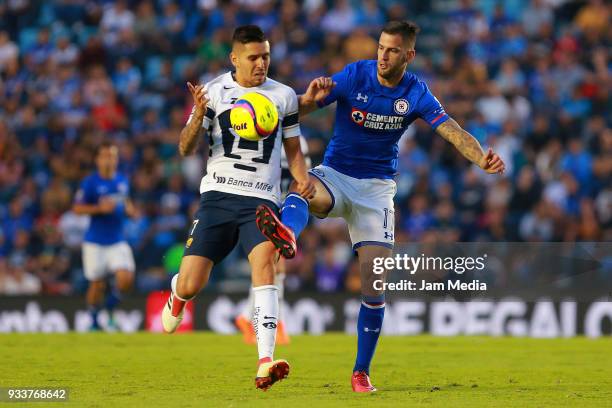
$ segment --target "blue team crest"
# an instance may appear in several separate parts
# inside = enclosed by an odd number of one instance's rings
[[[397,99],[394,103],[394,110],[397,114],[401,115],[405,115],[409,110],[410,106],[408,101],[407,100],[402,98],[403,99]]]

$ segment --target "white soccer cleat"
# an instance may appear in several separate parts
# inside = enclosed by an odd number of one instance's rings
[[[166,333],[174,333],[178,327],[179,327],[184,315],[184,306],[181,311],[177,316],[173,316],[172,311],[172,306],[174,298],[173,292],[171,293],[167,302],[163,309],[162,316],[162,322],[163,328]]]

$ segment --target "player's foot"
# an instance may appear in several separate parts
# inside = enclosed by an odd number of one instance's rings
[[[258,227],[264,236],[266,236],[276,247],[284,258],[289,259],[293,258],[295,256],[297,247],[295,237],[293,231],[282,223],[271,209],[264,205],[257,206],[256,215],[256,222]]]
[[[290,338],[286,330],[285,325],[283,321],[279,321],[277,328],[276,339],[276,344],[279,345],[286,345],[290,343]]]
[[[162,314],[162,322],[163,328],[166,333],[173,333],[179,327],[184,315],[184,306],[176,316],[172,313],[175,300],[173,292],[169,297],[168,301],[164,307]]]
[[[88,331],[91,332],[101,332],[102,330],[101,326],[97,324],[93,324],[89,327]]]
[[[109,319],[108,321],[106,330],[113,333],[116,332],[120,331],[119,330],[117,323],[112,313],[109,312]]]
[[[256,375],[255,382],[256,388],[266,391],[275,383],[287,377],[289,373],[290,367],[286,360],[279,359],[273,361],[261,363],[258,368],[257,377]]]
[[[373,392],[377,389],[371,384],[370,379],[368,375],[365,371],[355,371],[352,376],[351,380],[352,388],[354,392],[364,393]]]
[[[256,337],[254,329],[251,321],[242,315],[238,315],[235,320],[235,324],[240,331],[241,331],[243,335],[243,339],[244,343],[249,344],[256,344]]]

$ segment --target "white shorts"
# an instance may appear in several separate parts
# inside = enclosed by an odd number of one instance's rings
[[[327,166],[320,165],[310,170],[311,174],[319,179],[327,189],[332,198],[332,206],[328,217],[343,217],[347,222],[353,249],[366,245],[380,245],[393,249],[394,241],[394,204],[393,199],[396,192],[396,182],[390,179],[357,179],[341,173]]]
[[[134,273],[135,265],[131,247],[124,241],[109,245],[102,245],[88,242],[84,242],[82,246],[82,254],[84,273],[85,277],[90,281],[99,280],[105,278],[110,273],[114,273],[118,270],[127,270]]]

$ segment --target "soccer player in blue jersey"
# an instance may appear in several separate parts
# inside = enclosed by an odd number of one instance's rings
[[[82,251],[84,273],[89,283],[86,299],[92,320],[91,330],[101,330],[98,315],[102,307],[106,308],[109,314],[109,329],[114,327],[113,311],[125,293],[131,289],[133,283],[135,266],[132,252],[123,234],[123,226],[126,216],[134,215],[134,207],[129,199],[129,189],[128,180],[117,172],[118,158],[118,148],[111,143],[105,142],[99,146],[96,155],[96,163],[97,171],[87,177],[83,180],[77,193],[73,209],[74,213],[91,216],[90,224],[85,236]],[[106,287],[106,279],[109,274],[115,274],[115,284],[109,291],[103,303]]]
[[[394,243],[394,199],[400,136],[418,117],[427,122],[437,134],[454,145],[464,157],[488,173],[503,173],[505,163],[490,149],[486,153],[475,138],[459,126],[445,111],[423,81],[405,69],[415,57],[415,41],[419,29],[414,23],[395,21],[385,25],[379,39],[377,60],[354,62],[330,78],[321,77],[312,81],[307,91],[299,99],[300,115],[306,114],[337,101],[334,133],[325,153],[323,164],[309,171],[317,187],[314,199],[306,200],[294,192],[288,195],[283,205],[280,222],[272,211],[262,206],[257,211],[258,226],[284,257],[294,257],[296,248],[295,240],[307,223],[309,212],[319,217],[342,217],[346,220],[354,249],[358,255],[361,273],[362,301],[357,323],[358,343],[356,360],[351,381],[355,392],[372,392],[376,390],[369,380],[369,369],[382,326],[385,304],[384,291],[374,290],[373,282],[385,276],[373,274],[372,262],[374,258],[391,256]]]

